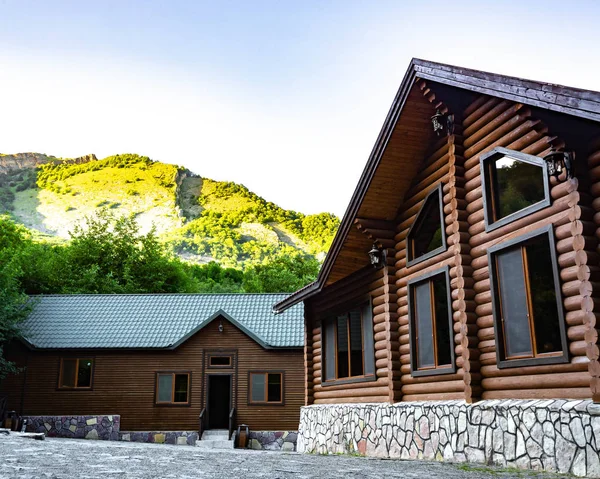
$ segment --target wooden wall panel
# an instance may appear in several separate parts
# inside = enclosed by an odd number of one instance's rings
[[[457,267],[461,262],[460,242],[456,245],[455,227],[456,215],[449,215],[451,209],[457,203],[456,191],[445,188],[443,196],[444,217],[443,221],[446,228],[447,250],[423,262],[407,267],[407,235],[424,203],[426,196],[442,182],[448,187],[450,177],[455,175],[460,166],[456,164],[456,150],[453,136],[449,137],[444,136],[431,147],[431,152],[420,164],[419,171],[405,197],[402,207],[398,213],[396,241],[396,279],[399,331],[399,345],[402,401],[411,401],[446,399],[463,399],[465,390],[464,373],[462,366],[458,366],[455,374],[447,374],[419,377],[412,377],[411,372],[409,326],[408,290],[407,284],[412,279],[443,266],[450,267],[450,273],[454,329],[454,338],[456,357],[461,357],[462,330],[456,326],[460,325],[459,302],[456,294],[459,276],[462,272]]]
[[[552,145],[562,146],[561,141],[548,133],[548,127],[532,117],[530,109],[522,105],[487,97],[485,101],[477,100],[478,107],[471,108],[464,116],[463,127],[465,197],[468,201],[467,218],[475,307],[474,312],[483,390],[481,395],[484,399],[505,398],[554,397],[591,397],[581,325],[581,302],[572,299],[580,294],[581,281],[573,269],[581,267],[581,255],[574,250],[574,245],[582,242],[573,233],[580,229],[581,211],[577,179],[561,183],[553,179],[550,186],[553,205],[491,232],[485,232],[480,171],[480,155],[500,146],[538,156],[542,156],[549,152]],[[560,267],[571,358],[571,364],[540,366],[499,370],[496,365],[496,343],[494,334],[487,252],[488,247],[550,224],[554,225],[557,242],[557,253]]]
[[[600,363],[599,336],[600,320],[597,305],[600,305],[600,265],[598,259],[598,239],[600,239],[600,139],[591,144],[587,157],[587,176],[590,181],[590,205],[594,214],[594,226],[593,230],[589,228],[589,224],[576,220],[572,226],[574,235],[578,239],[577,244],[581,245],[583,238],[589,237],[586,233],[593,231],[596,242],[595,249],[587,249],[585,257],[585,264],[583,264],[583,254],[579,254],[580,265],[577,269],[577,279],[583,281],[580,288],[581,298],[581,310],[584,324],[586,327],[583,338],[586,343],[586,355],[589,361],[588,368],[591,378],[591,388],[594,401],[600,403]],[[586,246],[590,243],[595,243],[587,241]]]
[[[237,412],[237,424],[248,424],[252,430],[296,430],[299,422],[299,409],[304,403],[304,369],[302,349],[278,350],[266,350],[223,318],[224,332],[218,333],[218,320],[214,321],[178,348],[171,351],[82,351],[76,356],[94,356],[95,365],[92,391],[79,391],[57,390],[60,353],[32,351],[28,353],[26,388],[22,388],[24,374],[8,378],[0,384],[0,393],[10,393],[9,407],[28,415],[58,415],[121,414],[121,430],[197,430],[200,411],[205,403],[203,383],[203,354],[205,350],[237,350],[237,394],[234,400]],[[191,371],[191,406],[154,406],[155,372],[172,371]],[[285,371],[284,389],[285,405],[248,405],[248,374],[249,370],[272,371]],[[23,408],[20,407],[19,390],[24,390]]]
[[[344,280],[326,289],[312,300],[307,308],[312,314],[312,354],[313,400],[315,404],[323,404],[333,402],[388,402],[394,400],[393,382],[396,378],[394,370],[389,363],[397,355],[391,350],[396,333],[396,317],[394,299],[390,294],[394,287],[393,265],[389,264],[381,269],[365,268]],[[346,305],[350,306],[367,297],[371,298],[373,309],[373,327],[376,379],[372,381],[323,387],[321,383],[322,373],[322,363],[321,318],[327,316],[327,312]],[[369,260],[365,251],[365,263]]]

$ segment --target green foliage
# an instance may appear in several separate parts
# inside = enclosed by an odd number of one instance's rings
[[[157,293],[192,292],[197,290],[196,280],[186,271],[185,265],[167,252],[153,230],[146,234],[140,234],[138,225],[132,217],[116,217],[106,210],[102,210],[96,218],[87,217],[84,225],[74,229],[70,243],[66,249],[65,259],[71,273],[64,280],[64,293]]]
[[[15,365],[3,357],[3,349],[5,345],[19,334],[18,325],[26,316],[29,310],[27,303],[27,296],[22,293],[17,278],[19,274],[19,258],[18,253],[23,243],[28,240],[25,229],[16,225],[6,216],[0,216],[0,380],[4,378],[7,374],[17,372]]]
[[[233,182],[220,182],[198,177],[176,166],[153,161],[147,157],[133,154],[122,154],[80,164],[67,160],[56,159],[35,169],[23,170],[0,178],[0,211],[9,210],[24,221],[40,222],[39,229],[57,226],[57,233],[64,237],[71,231],[71,241],[61,244],[48,244],[38,239],[30,240],[20,253],[19,285],[28,293],[78,293],[195,292],[290,291],[314,279],[320,263],[315,258],[321,258],[328,249],[339,225],[339,219],[328,213],[309,215],[283,209]],[[143,224],[158,224],[160,233],[140,234],[135,217]],[[90,216],[82,227],[73,228],[75,218]],[[275,265],[274,278],[266,278],[271,263]],[[116,209],[127,217],[117,218],[108,212]],[[304,263],[310,266],[308,272],[299,266]],[[214,261],[200,265],[192,262]],[[171,254],[176,252],[184,261]]]
[[[293,292],[301,288],[316,279],[320,266],[317,260],[313,257],[303,254],[297,253],[289,255],[282,255],[267,264],[253,266],[246,273],[244,277],[243,285],[245,292]]]
[[[294,252],[302,248],[311,255],[327,252],[339,225],[339,220],[334,215],[327,213],[306,216],[300,213],[283,209],[251,192],[246,187],[230,182],[218,182],[208,179],[203,179],[202,190],[197,202],[205,208],[197,218],[191,220],[180,230],[171,236],[171,243],[176,252],[209,256],[231,266],[241,264],[248,266],[259,264],[276,259],[290,249],[290,243],[276,238],[272,241],[248,237],[241,232],[244,224],[257,224],[262,226],[265,233],[271,232],[277,238],[276,230],[295,239]]]
[[[244,273],[240,270],[232,268],[224,268],[215,262],[211,262],[203,265],[191,265],[190,268],[191,273],[198,282],[198,292],[207,293],[239,293],[244,292],[242,288],[242,284]]]

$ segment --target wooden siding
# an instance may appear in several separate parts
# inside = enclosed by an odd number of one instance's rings
[[[577,179],[559,183],[552,177],[550,195],[553,203],[548,207],[489,232],[485,232],[480,167],[480,156],[498,146],[538,156],[546,155],[553,145],[565,145],[560,139],[550,134],[548,126],[533,117],[529,108],[523,105],[483,96],[465,114],[463,122],[464,134],[462,140],[464,148],[464,195],[467,204],[466,209],[467,234],[470,251],[472,287],[464,293],[474,306],[475,331],[468,343],[476,346],[481,380],[481,395],[474,391],[473,398],[495,399],[508,398],[590,398],[590,379],[587,369],[581,317],[581,304],[573,305],[573,296],[579,295],[580,280],[572,274],[577,262],[574,246],[574,222],[580,221],[578,183]],[[570,363],[501,369],[497,367],[496,342],[492,309],[487,249],[494,245],[551,224],[554,229],[569,343]]]
[[[390,362],[397,357],[397,350],[394,346],[397,341],[397,325],[394,298],[391,292],[394,288],[394,269],[391,257],[388,265],[378,270],[370,267],[364,268],[340,283],[325,290],[323,294],[311,301],[308,307],[315,320],[311,324],[307,347],[312,350],[312,358],[306,357],[311,365],[307,379],[307,400],[316,403],[355,402],[357,398],[370,402],[387,402],[393,399],[393,384],[398,378]],[[372,381],[332,385],[324,387],[321,385],[322,357],[321,319],[327,317],[329,311],[334,311],[341,307],[351,306],[367,297],[371,298],[373,313],[373,330],[376,380]],[[308,383],[310,376],[312,376],[312,384]]]
[[[27,415],[58,415],[121,414],[121,430],[197,430],[200,411],[206,404],[206,383],[208,375],[231,372],[234,376],[233,392],[238,424],[248,424],[251,430],[296,430],[299,422],[299,410],[304,402],[304,374],[302,349],[264,349],[232,324],[223,319],[224,332],[218,333],[219,320],[215,320],[175,350],[147,351],[95,351],[65,352],[62,356],[95,357],[93,387],[91,391],[57,390],[58,370],[61,356],[59,352],[26,351],[23,346],[14,347],[11,356],[27,367],[26,373],[10,377],[0,383],[0,394],[9,394],[9,407]],[[248,405],[248,371],[284,371],[284,405]],[[155,406],[156,371],[189,371],[191,375],[190,406]],[[233,368],[206,369],[208,352],[213,353],[220,349],[237,354]],[[25,394],[21,408],[21,391]]]
[[[452,111],[435,95],[435,85],[417,80],[409,97],[415,111],[404,110],[399,120],[402,124],[430,122],[430,115],[438,108],[455,115],[454,133],[438,138],[424,133],[408,142],[411,160],[397,156],[402,140],[392,137],[393,151],[384,153],[382,163],[376,173],[359,216],[354,221],[356,228],[348,236],[349,245],[336,260],[329,286],[307,301],[307,364],[306,403],[434,400],[439,399],[463,399],[469,403],[478,399],[527,398],[592,398],[600,402],[599,317],[596,304],[600,304],[600,260],[598,244],[600,237],[600,128],[596,140],[590,144],[569,144],[560,136],[565,127],[557,116],[541,122],[532,107],[505,99],[481,95],[457,111]],[[551,224],[554,234],[568,345],[569,361],[563,364],[536,365],[498,369],[487,251],[489,247]],[[480,157],[498,146],[541,157],[553,147],[578,150],[577,177],[565,182],[550,178],[551,205],[491,231],[485,230]],[[407,286],[408,281],[446,265],[450,272],[456,371],[452,374],[412,377],[411,372]],[[319,316],[340,302],[351,302],[366,294],[373,298],[377,382],[341,385],[325,389],[320,386],[321,349]],[[447,250],[431,258],[407,267],[407,235],[426,197],[441,182],[443,186],[443,208]],[[369,224],[373,228],[390,223],[389,210],[396,207],[394,246],[388,250],[388,265],[366,280],[360,275],[368,260],[367,253],[377,234],[366,234]],[[386,190],[384,185],[396,185],[404,194],[402,199]],[[418,93],[431,104],[425,108],[417,98]],[[386,277],[388,287],[380,291]],[[379,238],[389,238],[383,231]],[[338,264],[347,261],[345,269]],[[461,104],[454,99],[449,104]]]

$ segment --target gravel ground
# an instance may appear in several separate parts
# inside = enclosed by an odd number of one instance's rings
[[[445,479],[466,478],[470,479],[489,478],[518,478],[555,479],[569,477],[535,472],[509,470],[477,465],[461,465],[444,463],[372,459],[348,456],[324,456],[243,450],[227,451],[203,451],[191,446],[174,446],[150,444],[101,441],[92,441],[48,438],[43,441],[0,435],[0,478],[7,478],[139,478],[248,478],[383,478],[441,478]]]

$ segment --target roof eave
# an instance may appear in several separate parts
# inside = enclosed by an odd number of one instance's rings
[[[413,58],[407,70],[381,130],[347,208],[319,274],[312,288],[304,288],[294,293],[284,300],[274,306],[274,312],[280,313],[296,304],[317,294],[323,289],[336,258],[341,250],[347,235],[353,226],[353,222],[371,182],[375,171],[381,159],[400,113],[416,77]]]

